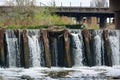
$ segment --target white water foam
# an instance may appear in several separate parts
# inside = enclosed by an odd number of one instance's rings
[[[36,34],[34,34],[29,36],[29,33],[28,36],[28,44],[30,57],[30,62],[31,62],[33,63],[29,66],[34,67],[38,67],[42,65],[40,65],[41,61],[41,49],[39,41],[38,37],[39,38],[40,37],[36,32],[38,31],[30,31]]]
[[[102,55],[103,51],[102,53],[103,49],[102,51],[103,47],[103,41],[101,36],[102,32],[99,30],[97,31],[95,31],[94,42],[94,49],[95,53],[94,51],[95,57],[95,65],[97,66],[101,66],[102,64],[102,58],[103,56]]]
[[[72,78],[70,79],[78,77],[77,78],[87,77],[89,80],[89,77],[101,77],[99,76],[107,77],[105,76],[109,77],[108,76],[112,77],[116,77],[120,76],[120,66],[115,66],[111,67],[101,66],[97,67],[97,66],[95,67],[84,67],[68,68],[61,68],[57,67],[56,69],[56,67],[48,68],[40,68],[42,67],[32,68],[27,69],[19,68],[9,68],[3,69],[5,68],[0,68],[0,76],[4,77],[5,78],[7,79],[4,80],[10,80],[8,79],[6,78],[12,78],[11,80],[17,78],[19,78],[24,75],[29,76],[32,78],[35,78],[35,80],[41,78],[44,80],[48,79],[47,80],[53,79],[52,80],[54,79],[50,78],[52,76],[49,76],[49,73],[52,72],[56,73],[61,72],[68,72],[68,74],[62,77],[65,78]],[[90,79],[93,80],[95,79]]]
[[[109,35],[109,39],[111,51],[112,57],[111,55],[112,59],[112,64],[115,65],[120,65],[120,50],[119,49],[120,47],[119,42],[120,44],[119,39],[119,34],[116,33],[119,31],[109,31],[113,34],[111,35]]]
[[[73,49],[74,59],[74,64],[75,62],[74,66],[76,67],[81,66],[84,64],[82,63],[83,59],[82,47],[82,43],[80,39],[79,40],[79,35],[74,33],[72,33],[73,41],[74,41],[72,49]]]
[[[19,51],[18,50],[18,38],[16,38],[13,30],[10,30],[6,31],[6,36],[7,50],[7,59],[8,61],[7,62],[9,67],[16,67],[17,65],[17,59]]]

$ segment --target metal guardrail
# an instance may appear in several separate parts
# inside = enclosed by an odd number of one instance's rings
[[[56,12],[90,12],[88,13],[93,12],[97,12],[95,13],[100,12],[108,13],[112,12],[108,9],[110,8],[97,8],[83,7],[56,7]]]
[[[66,4],[62,2],[57,2],[59,3],[55,3],[57,4],[56,7],[93,7],[89,5],[92,3],[87,4],[90,6],[84,6],[82,2],[66,2]],[[0,6],[10,6],[14,5],[15,6],[16,5],[15,2],[4,1],[0,1]],[[48,5],[46,1],[46,3],[42,2],[34,2],[34,5],[39,6],[50,6],[48,7],[52,6],[51,2],[50,1]],[[110,6],[107,6],[103,8],[107,8]],[[96,7],[98,8],[102,8],[103,7]]]

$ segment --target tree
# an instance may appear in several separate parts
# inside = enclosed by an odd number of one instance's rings
[[[91,3],[91,5],[89,6],[94,7],[100,7],[98,8],[103,7],[108,7],[108,3],[107,0],[92,0]]]
[[[15,0],[16,5],[14,9],[15,11],[15,15],[16,13],[15,18],[19,19],[20,23],[24,22],[23,21],[23,20],[27,20],[31,18],[34,18],[35,10],[35,0]],[[27,23],[30,21],[26,21]]]

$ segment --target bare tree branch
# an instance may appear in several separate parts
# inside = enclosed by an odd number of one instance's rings
[[[91,5],[91,7],[100,7],[98,8],[103,7],[108,7],[108,3],[107,0],[92,0]]]

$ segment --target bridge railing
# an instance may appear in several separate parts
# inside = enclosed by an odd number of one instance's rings
[[[53,3],[49,1],[45,2],[46,1],[42,2],[38,1],[34,2],[34,5],[37,6],[47,6],[52,7],[54,3],[55,4],[54,8],[55,6],[58,7],[94,7],[95,9],[95,6],[91,6],[91,3],[89,3],[85,2],[88,4],[83,3],[79,1],[73,2],[75,1],[70,2],[66,1],[61,2],[58,0],[57,2]],[[16,3],[11,1],[12,2],[8,1],[0,1],[0,6],[13,6],[14,5],[15,7]],[[106,6],[106,7],[103,8],[108,8],[110,6]],[[98,8],[102,8],[104,7],[99,7],[101,6],[97,7]]]
[[[56,12],[110,12],[109,9],[110,8],[97,8],[83,7],[57,7],[56,10]]]

